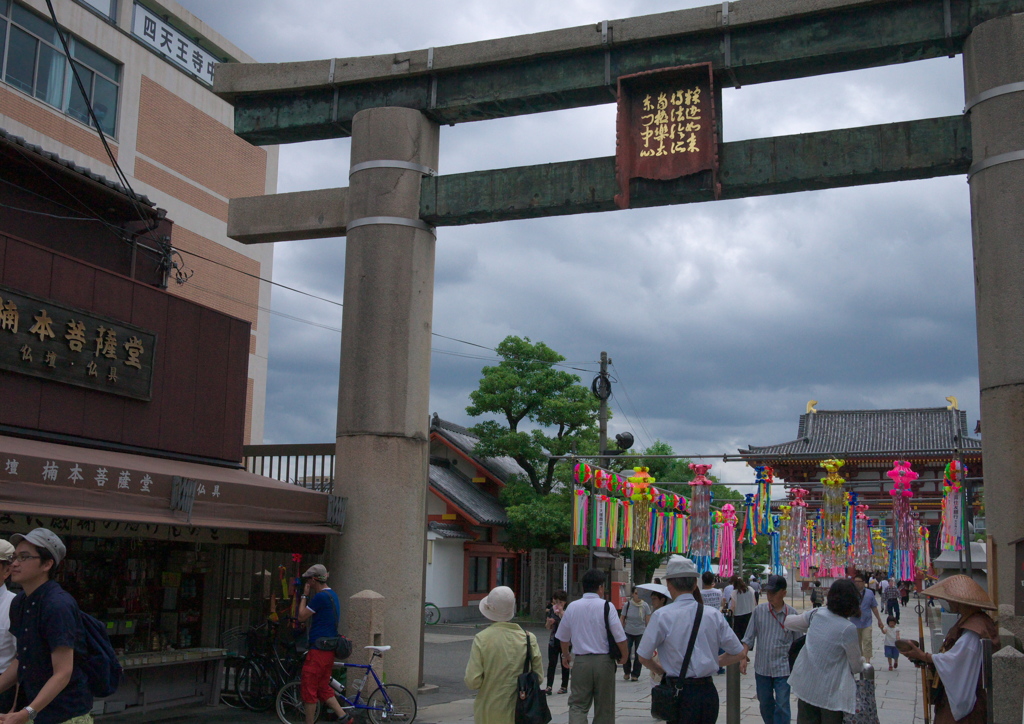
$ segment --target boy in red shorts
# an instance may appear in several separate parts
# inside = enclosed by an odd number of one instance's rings
[[[338,701],[330,683],[334,662],[334,650],[321,650],[314,647],[316,640],[325,637],[337,637],[340,614],[340,602],[336,593],[327,585],[328,571],[322,564],[314,564],[302,576],[306,581],[298,612],[299,622],[312,621],[308,631],[310,645],[301,672],[301,696],[304,706],[306,724],[314,724],[317,700],[323,701],[335,712],[342,724],[353,724],[353,718],[346,714]]]

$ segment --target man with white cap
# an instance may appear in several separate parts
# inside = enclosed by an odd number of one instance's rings
[[[575,657],[571,667],[568,724],[587,724],[587,717],[592,704],[594,708],[593,724],[612,724],[615,720],[615,683],[616,663],[624,666],[628,658],[626,636],[616,610],[604,597],[605,573],[598,569],[589,569],[581,578],[583,597],[569,604],[556,632],[561,647],[563,666],[570,666],[570,646]]]
[[[37,528],[26,534],[16,534],[10,538],[16,547],[11,566],[11,580],[23,587],[12,602],[10,610],[11,630],[17,640],[17,655],[0,676],[0,691],[6,691],[16,684],[28,705],[12,713],[0,715],[2,724],[24,724],[30,720],[41,724],[91,724],[93,699],[84,670],[74,665],[75,646],[84,647],[84,631],[77,602],[51,578],[66,555],[66,547],[56,534],[46,528]]]
[[[300,599],[297,617],[300,622],[312,621],[308,630],[309,648],[302,666],[300,693],[303,702],[306,724],[314,724],[316,715],[316,704],[318,700],[327,704],[343,722],[350,723],[352,719],[341,706],[330,683],[335,657],[334,648],[319,650],[315,645],[318,639],[337,637],[340,614],[340,602],[337,595],[327,584],[329,574],[324,565],[316,564],[308,568],[302,577],[306,582]]]
[[[0,539],[0,673],[4,672],[16,655],[16,641],[10,630],[10,605],[16,595],[7,589],[6,581],[10,573],[11,563],[15,554],[15,547],[7,541]],[[0,713],[5,713],[11,710],[14,700],[14,690],[9,690],[0,694]]]
[[[497,586],[479,602],[479,609],[483,615],[494,623],[478,633],[474,638],[464,680],[467,687],[478,691],[474,704],[474,724],[514,724],[518,676],[523,672],[526,657],[529,650],[530,670],[538,675],[538,682],[543,673],[543,662],[535,634],[524,631],[518,624],[510,623],[515,614],[515,594],[508,586]]]
[[[720,667],[739,662],[743,657],[743,648],[738,638],[728,625],[722,613],[704,605],[698,587],[699,574],[693,561],[680,555],[672,555],[667,565],[666,582],[674,601],[653,613],[638,650],[641,662],[656,675],[665,674],[665,683],[677,689],[677,717],[668,722],[712,724],[718,719],[719,697],[712,678]],[[691,636],[699,611],[700,615],[696,636]],[[683,672],[683,664],[688,657],[689,663]],[[653,658],[655,650],[658,654],[657,662]],[[719,649],[726,652],[719,657]]]

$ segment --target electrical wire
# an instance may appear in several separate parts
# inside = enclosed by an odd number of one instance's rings
[[[612,368],[615,372],[619,383],[626,397],[627,401],[633,410],[635,416],[640,426],[644,431],[648,439],[653,441],[654,437],[649,432],[640,415],[636,406],[633,402],[622,380],[622,376],[619,370],[612,364]]]
[[[97,222],[101,220],[95,218],[79,216],[70,216],[60,215],[19,207],[3,203],[0,203],[0,208],[3,208],[18,212],[40,216],[61,220]]]

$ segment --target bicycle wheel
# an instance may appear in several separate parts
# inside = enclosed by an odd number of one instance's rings
[[[438,623],[441,617],[439,609],[434,603],[426,603],[424,607],[424,620],[427,625],[434,625]]]
[[[276,712],[279,720],[284,724],[305,724],[305,712],[300,693],[301,687],[300,681],[293,681],[284,685],[278,692],[276,698]],[[314,722],[319,719],[322,709],[322,704],[318,701],[315,708]]]
[[[401,685],[393,684],[385,684],[373,692],[367,700],[367,714],[372,724],[387,724],[392,721],[410,724],[415,720],[417,709],[416,699],[410,691]]]
[[[248,661],[240,668],[236,680],[236,691],[242,704],[250,710],[260,712],[269,710],[274,704],[275,693],[271,679],[263,669],[253,661]]]

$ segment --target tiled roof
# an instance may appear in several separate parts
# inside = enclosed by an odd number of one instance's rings
[[[91,180],[101,184],[129,198],[133,198],[146,206],[155,208],[156,204],[146,196],[138,193],[133,194],[121,184],[93,171],[70,160],[62,158],[55,153],[47,151],[40,146],[29,142],[20,136],[16,136],[1,128],[0,129],[0,140],[25,149],[41,157],[65,167]],[[167,212],[162,209],[157,210],[162,218]]]
[[[474,536],[462,529],[459,525],[455,524],[444,523],[436,521],[430,521],[428,524],[428,531],[432,532],[443,538],[450,539],[466,539],[473,540]]]
[[[964,448],[981,451],[980,439],[967,437],[968,432],[966,412],[944,408],[922,408],[887,410],[821,410],[801,415],[796,440],[765,446],[751,446],[738,452],[745,455],[792,455],[811,454],[848,456],[859,453],[866,455],[887,455],[920,451],[951,452],[960,442]]]
[[[443,420],[435,412],[431,421],[431,430],[437,432],[451,443],[476,460],[501,481],[506,482],[514,475],[519,475],[528,480],[527,472],[511,457],[478,457],[474,451],[480,439],[475,436],[465,427]]]
[[[477,524],[503,526],[509,524],[504,510],[496,498],[463,476],[457,471],[447,466],[431,464],[429,468],[429,476],[430,486],[470,517]]]

